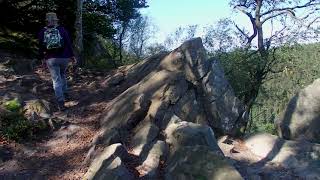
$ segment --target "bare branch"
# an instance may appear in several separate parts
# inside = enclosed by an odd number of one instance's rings
[[[309,18],[309,16],[315,12],[319,10],[320,9],[316,9],[315,11],[305,16],[306,17],[299,18],[295,16],[291,17],[294,19],[303,26],[307,28],[308,29],[310,29],[313,24],[317,22],[318,18],[319,20],[320,18],[319,16],[312,20],[311,20],[307,25],[305,20]],[[317,31],[319,33],[316,29],[315,31]]]
[[[270,16],[261,21],[261,24],[263,24],[267,21],[271,19],[281,15],[284,14],[289,13],[286,11],[282,11],[284,12],[280,12]]]
[[[268,11],[261,14],[261,17],[274,12],[285,11],[289,10],[291,11],[295,9],[299,9],[309,7],[311,6],[320,5],[320,2],[316,2],[313,0],[309,0],[308,2],[303,5],[294,6],[292,7],[282,8],[278,8],[272,9]]]
[[[244,30],[241,29],[238,25],[234,23],[235,26],[238,31],[248,39],[249,39],[248,33],[247,35],[244,31]]]
[[[285,26],[280,30],[275,32],[275,34],[271,35],[268,41],[271,42],[273,38],[274,39],[275,38],[287,28],[287,26]]]
[[[247,46],[249,43],[250,45],[252,41],[257,35],[257,29],[255,21],[255,18],[248,12],[244,10],[244,6],[236,6],[233,8],[237,9],[242,12],[248,16],[251,22],[253,30],[253,33],[249,38],[248,35],[244,35],[246,36],[248,41],[247,42]],[[239,31],[240,29],[240,31],[243,35],[244,31],[243,33],[242,30],[236,26]]]
[[[236,9],[242,12],[247,15],[250,19],[254,17],[250,14],[250,13],[245,10],[247,7],[242,5],[238,5],[233,8]]]
[[[315,23],[319,18],[320,20],[320,17],[315,18],[313,21],[312,21],[305,27],[310,28],[311,25]]]

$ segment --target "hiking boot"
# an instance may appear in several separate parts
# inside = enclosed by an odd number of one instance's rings
[[[63,111],[67,109],[66,108],[64,104],[64,101],[59,101],[58,103],[58,107],[59,111]]]

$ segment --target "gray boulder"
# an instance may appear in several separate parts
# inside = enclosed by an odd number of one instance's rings
[[[99,169],[94,175],[90,175],[86,174],[84,178],[86,180],[104,180],[108,179],[109,180],[132,180],[135,178],[134,177],[126,168],[119,157],[114,157],[116,158],[108,159],[104,160],[102,165]]]
[[[239,173],[229,162],[224,156],[216,141],[213,131],[209,126],[197,124],[180,120],[177,116],[173,116],[168,126],[165,130],[166,141],[170,146],[170,154],[165,172],[165,179],[171,180],[172,179],[210,179],[214,180],[221,179],[243,179]]]
[[[304,139],[315,143],[320,143],[320,79],[317,79],[310,85],[303,89],[292,98],[287,106],[286,110],[276,122],[277,129],[279,136],[285,139],[294,140]]]
[[[289,169],[294,171],[296,176],[301,179],[320,179],[320,144],[315,144],[304,141],[295,141],[285,140],[273,135],[269,134],[257,134],[249,137],[245,140],[245,144],[249,149],[253,153],[258,156],[265,161],[271,163],[275,163],[280,165],[284,168],[289,170]],[[317,178],[311,178],[315,176]]]
[[[175,116],[174,117],[173,115],[172,120],[168,126],[165,130],[166,142],[171,145],[171,152],[173,152],[181,147],[186,146],[192,146],[201,145],[206,146],[213,151],[219,151],[221,152],[218,146],[213,132],[211,128],[210,127],[206,125],[202,125],[184,121],[182,121]]]
[[[241,180],[243,179],[237,170],[232,166],[228,162],[223,156],[212,151],[209,147],[205,146],[195,146],[191,147],[185,147],[181,148],[177,151],[169,159],[168,164],[165,170],[165,180],[178,180],[182,179],[191,180],[197,180],[201,179],[212,180]]]
[[[161,141],[156,141],[158,142],[154,143],[152,147],[148,153],[146,157],[142,157],[145,158],[145,159],[142,164],[143,165],[138,166],[137,169],[141,174],[141,177],[145,179],[159,179],[160,177],[160,172],[159,168],[161,164],[161,161],[165,161],[168,155],[168,146],[165,142]]]
[[[128,171],[123,163],[123,161],[128,160],[128,156],[127,152],[124,147],[120,144],[114,144],[104,149],[104,151],[98,156],[97,156],[91,164],[87,172],[84,177],[84,179],[89,180],[102,180],[106,179],[115,180],[128,180],[133,179],[134,176]]]

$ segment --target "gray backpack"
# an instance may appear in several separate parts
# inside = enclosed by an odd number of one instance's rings
[[[52,50],[61,49],[63,46],[63,39],[61,35],[60,34],[59,30],[55,27],[49,28],[50,27],[45,27],[46,30],[44,32],[44,44],[47,50]]]

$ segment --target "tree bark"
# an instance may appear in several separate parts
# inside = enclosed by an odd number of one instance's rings
[[[82,20],[82,14],[83,4],[83,0],[77,0],[77,9],[76,14],[75,27],[76,31],[75,44],[75,51],[76,57],[80,66],[82,66],[85,64],[83,60],[83,37]]]
[[[123,64],[122,59],[123,61],[123,56],[122,52],[123,48],[123,40],[126,30],[127,26],[127,22],[123,22],[122,27],[122,29],[120,33],[119,40],[119,60],[121,64]]]

